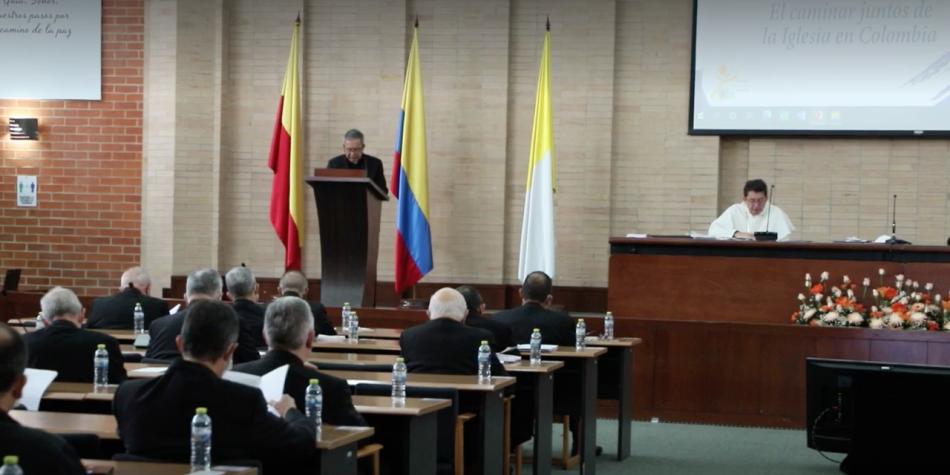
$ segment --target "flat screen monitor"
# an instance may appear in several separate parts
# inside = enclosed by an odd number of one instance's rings
[[[825,452],[839,452],[858,456],[862,461],[903,466],[948,464],[942,446],[924,444],[909,450],[885,450],[891,441],[898,444],[911,440],[922,441],[936,433],[945,434],[950,424],[950,412],[943,407],[943,403],[950,395],[950,367],[810,358],[806,359],[806,423],[808,447]]]

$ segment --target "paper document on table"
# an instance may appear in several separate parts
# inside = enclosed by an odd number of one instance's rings
[[[166,371],[168,367],[162,366],[156,367],[146,367],[134,369],[128,372],[129,377],[150,377],[163,375]]]
[[[133,344],[134,348],[147,348],[150,343],[150,336],[147,334],[140,334],[135,337]]]
[[[629,233],[624,237],[631,238],[648,238],[647,234],[643,233]]]
[[[29,411],[38,411],[41,399],[43,395],[49,386],[55,379],[58,374],[56,371],[30,368],[26,368],[24,374],[27,380],[22,392],[22,396],[19,402],[23,404]]]
[[[551,352],[557,349],[558,345],[550,344],[541,344],[541,352]],[[518,344],[516,348],[520,351],[530,351],[530,344]]]
[[[347,338],[343,335],[331,335],[317,334],[317,342],[344,342]]]
[[[181,304],[178,304],[169,310],[169,315],[173,315],[177,313],[180,309],[181,308]]]
[[[510,355],[506,354],[496,353],[497,357],[502,364],[505,364],[519,362],[523,359],[520,355]]]

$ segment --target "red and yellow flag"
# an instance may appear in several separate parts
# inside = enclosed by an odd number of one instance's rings
[[[299,270],[301,266],[301,244],[303,240],[303,184],[301,156],[302,142],[300,111],[300,96],[298,72],[298,42],[300,23],[299,17],[294,25],[289,56],[286,68],[277,112],[268,161],[269,167],[274,173],[270,206],[270,220],[277,235],[285,247],[285,270]]]

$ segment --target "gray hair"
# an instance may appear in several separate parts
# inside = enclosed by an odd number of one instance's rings
[[[137,288],[141,288],[149,286],[151,283],[150,275],[141,267],[131,267],[122,274],[120,281],[120,291],[128,288],[130,284]]]
[[[465,300],[461,293],[454,289],[446,287],[437,291],[430,299],[428,310],[429,318],[433,320],[439,318],[450,318],[460,322],[465,319],[467,309]]]
[[[363,133],[359,130],[354,128],[347,131],[344,135],[344,140],[353,140],[358,139],[361,143],[365,143],[364,141],[364,137]]]
[[[301,298],[290,296],[278,298],[267,306],[265,314],[264,331],[271,349],[290,350],[295,350],[305,345],[308,332],[314,328],[314,321],[309,304]]]
[[[278,287],[281,293],[288,291],[296,292],[301,297],[305,297],[308,289],[308,282],[306,276],[300,271],[291,270],[286,272],[281,278],[279,282]]]
[[[82,306],[78,298],[73,291],[62,287],[54,287],[42,297],[40,303],[43,317],[47,320],[51,320],[68,315],[79,315],[82,311]]]
[[[207,268],[194,271],[188,275],[186,282],[186,291],[185,295],[187,301],[196,295],[203,295],[214,298],[220,298],[222,289],[222,284],[220,275],[215,269]]]
[[[239,266],[233,268],[227,272],[225,279],[228,291],[234,298],[242,298],[252,295],[255,289],[256,280],[254,275],[250,268],[243,266]]]

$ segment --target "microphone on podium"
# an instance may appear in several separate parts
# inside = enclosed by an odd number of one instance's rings
[[[754,239],[757,241],[777,241],[778,236],[777,232],[769,231],[770,217],[775,186],[774,184],[770,186],[768,198],[768,203],[766,231],[762,231],[754,232]]]

